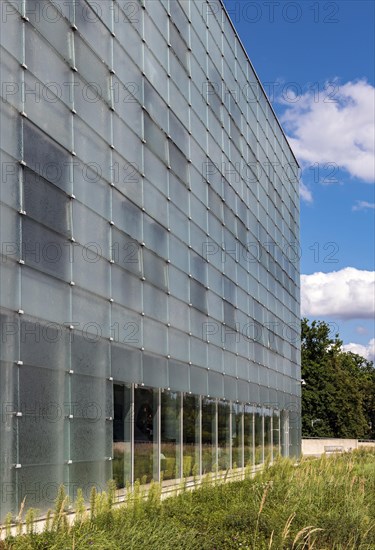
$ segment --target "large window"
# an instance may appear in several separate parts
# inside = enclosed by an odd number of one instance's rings
[[[159,394],[159,390],[153,389],[136,388],[134,395],[134,480],[138,479],[142,482],[149,483],[152,479],[159,480],[159,451],[158,432]]]
[[[243,405],[237,404],[232,404],[232,467],[244,467],[243,437],[243,423],[244,419],[243,412]]]
[[[205,397],[203,397],[202,402],[202,473],[204,474],[213,471],[216,467],[216,441],[217,437],[216,434],[217,430],[216,415],[216,400]]]
[[[264,418],[264,460],[272,460],[272,417],[271,412],[266,408]]]
[[[274,460],[279,456],[281,451],[280,442],[280,416],[279,412],[274,411],[273,414],[272,435],[273,433],[273,460]]]
[[[185,394],[183,398],[183,476],[188,477],[192,475],[198,475],[200,472],[200,399],[198,396]]]
[[[113,399],[113,477],[116,482],[117,488],[123,488],[127,482],[131,482],[131,461],[132,451],[131,447],[132,435],[131,395],[131,387],[129,386],[115,384],[113,390],[114,394]]]
[[[217,408],[218,406],[218,470],[226,470],[230,468],[230,406],[229,402],[222,401],[218,401]]]
[[[161,429],[160,433],[161,443],[160,466],[161,474],[164,480],[180,478],[181,462],[181,394],[166,391],[162,391],[161,396]]]
[[[259,409],[255,413],[255,465],[263,463],[264,459],[263,442],[263,418]]]
[[[244,466],[253,466],[254,462],[254,419],[253,408],[249,405],[246,404],[244,407]]]

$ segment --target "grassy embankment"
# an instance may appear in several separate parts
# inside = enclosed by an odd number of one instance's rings
[[[252,478],[248,470],[246,480],[226,483],[205,479],[201,488],[187,492],[182,484],[179,489],[180,495],[160,501],[160,485],[153,484],[146,499],[142,496],[142,486],[137,482],[133,492],[128,494],[126,506],[113,507],[113,488],[106,494],[91,494],[91,512],[86,511],[80,494],[75,504],[76,518],[73,526],[69,526],[65,514],[67,500],[62,492],[54,510],[49,514],[46,530],[41,534],[33,534],[35,513],[29,511],[26,518],[28,534],[8,538],[0,544],[0,549],[12,550],[39,549],[66,550],[97,549],[208,550],[237,549],[262,550],[306,549],[323,550],[375,550],[375,453],[362,450],[347,454],[313,460],[303,460],[297,467],[289,460],[281,459]]]

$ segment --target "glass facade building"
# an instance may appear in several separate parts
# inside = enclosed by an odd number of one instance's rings
[[[299,253],[299,200],[297,164],[272,109],[221,2],[177,0],[105,0],[1,0],[1,154],[0,223],[1,230],[0,345],[0,517],[17,512],[25,495],[27,505],[42,509],[50,507],[61,482],[72,497],[78,488],[102,487],[114,476],[119,487],[135,480],[170,480],[262,463],[279,455],[300,455]]]

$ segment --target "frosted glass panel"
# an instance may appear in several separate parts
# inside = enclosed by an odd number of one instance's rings
[[[22,50],[22,43],[19,37],[22,32],[22,26],[23,24],[20,15],[20,10],[21,8],[20,4],[12,1],[5,0],[2,2],[3,8],[2,23],[1,30],[2,34],[1,39],[1,44],[19,60],[21,60]]]
[[[58,144],[28,121],[23,121],[23,134],[24,160],[29,168],[40,175],[45,179],[67,192],[71,192],[71,180],[69,168],[71,163],[71,158],[67,151],[60,146]]]
[[[74,282],[81,287],[104,297],[110,295],[109,277],[110,275],[110,266],[109,261],[99,256],[96,245],[94,246],[89,245],[87,248],[81,246],[77,244],[74,248],[73,277]]]
[[[85,0],[76,0],[75,7],[75,21],[80,33],[88,43],[95,50],[102,60],[109,63],[111,50],[110,45],[110,33],[100,20],[103,15],[107,14],[107,20],[110,15],[110,11],[105,3],[99,5],[94,2],[89,6]]]
[[[144,136],[147,143],[147,147],[151,149],[161,160],[166,161],[167,142],[165,134],[160,130],[147,114],[144,114]]]
[[[206,342],[198,338],[190,337],[190,359],[194,365],[205,367],[208,364],[207,359],[207,352],[209,347]],[[220,371],[220,365],[212,364],[210,367]]]
[[[72,116],[68,108],[63,102],[58,99],[61,95],[60,89],[64,86],[60,84],[54,83],[44,86],[27,71],[25,74],[25,100],[24,109],[30,119],[45,132],[56,140],[60,144],[68,149],[72,150]]]
[[[74,124],[74,146],[77,157],[90,167],[92,167],[99,176],[108,181],[110,181],[112,176],[113,168],[111,165],[109,152],[110,150],[109,145],[104,140],[91,130],[91,128],[81,119],[76,115],[73,120]]]
[[[66,466],[60,462],[60,464],[46,465],[47,464],[33,466],[29,465],[21,468],[17,473],[17,492],[18,502],[22,502],[25,496],[29,506],[38,509],[51,509],[56,499],[59,485],[65,482],[67,478]],[[35,490],[40,486],[49,490],[41,491]]]
[[[69,67],[60,57],[55,51],[47,47],[49,45],[30,25],[26,27],[25,42],[26,63],[30,71],[43,83],[57,83],[60,94],[65,103],[70,104],[71,100],[68,86],[61,85],[70,81],[70,71]]]
[[[60,323],[64,323],[68,322],[70,317],[69,306],[69,299],[70,288],[68,284],[59,281],[40,272],[24,266],[22,269],[22,309],[28,314],[43,319]]]
[[[146,280],[158,287],[166,290],[168,286],[167,273],[167,265],[164,261],[153,254],[148,250],[144,248],[143,255],[144,269],[144,273]]]
[[[116,149],[127,162],[131,163],[139,172],[142,165],[142,150],[140,138],[136,136],[128,125],[130,121],[126,121],[127,124],[117,116],[113,116],[113,133],[114,137],[113,139]],[[123,177],[124,168],[119,174]],[[121,185],[121,176],[118,183]]]
[[[111,345],[111,374],[115,381],[124,382],[134,382],[138,383],[142,381],[142,355],[140,351],[123,346],[115,345]]]
[[[19,355],[19,315],[6,310],[0,309],[0,333],[2,344],[0,347],[0,359],[2,360],[14,362]]]
[[[109,390],[110,386],[108,381],[104,377],[98,378],[92,376],[88,376],[75,373],[71,379],[71,414],[76,418],[83,418],[89,420],[93,423],[98,423],[102,421],[107,417],[111,415],[111,401],[108,392],[107,396],[107,383]]]
[[[144,240],[146,243],[148,248],[152,249],[156,253],[166,259],[167,255],[168,233],[166,229],[158,223],[144,214],[143,218],[144,226]],[[160,211],[161,216],[157,216],[158,219],[163,220],[162,210]]]
[[[6,257],[0,255],[0,278],[1,282],[0,287],[0,302],[3,307],[16,311],[20,308],[19,297],[19,293],[20,267],[17,263],[9,261]]]
[[[26,264],[44,272],[62,279],[68,281],[70,277],[70,242],[62,237],[31,219],[25,218],[22,224],[22,257]],[[52,220],[54,222],[59,220]]]
[[[109,341],[99,338],[95,338],[85,332],[76,331],[71,338],[71,357],[72,361],[71,366],[72,370],[76,373],[106,377],[110,376],[110,364],[109,360],[110,346]]]
[[[141,227],[142,213],[140,209],[122,195],[116,191],[113,192],[113,220],[117,227],[135,239],[141,241]]]
[[[4,48],[0,46],[1,68],[1,77],[3,85],[2,84],[1,94],[2,98],[10,103],[16,110],[21,110],[22,100],[21,91],[18,85],[18,81],[21,77],[20,73],[22,70],[17,59]],[[2,34],[5,25],[2,24]],[[7,6],[3,2],[2,6]]]
[[[18,423],[19,447],[19,462],[23,465],[56,464],[63,462],[63,428],[64,420],[61,416],[58,420],[52,417],[48,418],[43,413],[36,416],[25,416]],[[52,414],[58,414],[58,409],[52,411],[51,409]]]
[[[24,205],[26,211],[28,215],[35,220],[46,225],[57,232],[69,237],[71,232],[70,221],[70,200],[65,194],[35,173],[25,168],[23,181]]]
[[[89,83],[94,83],[99,95],[103,100],[108,102],[110,100],[109,85],[109,72],[104,63],[100,61],[100,60],[84,42],[77,33],[75,36],[75,48],[76,64],[79,74],[83,75],[84,79]]]
[[[101,95],[94,82],[88,84],[80,78],[78,74],[75,74],[74,81],[75,92],[74,97],[74,107],[78,115],[84,120],[100,135],[108,142],[110,142],[110,113],[108,105],[100,99]]]
[[[188,332],[189,328],[189,310],[187,304],[170,296],[168,300],[169,319],[170,325],[183,331]]]
[[[112,297],[115,302],[132,309],[136,311],[141,311],[142,307],[142,283],[139,277],[135,276],[124,270],[115,266],[111,268],[112,290]]]
[[[32,320],[27,318],[22,318],[20,329],[21,336],[20,341],[20,356],[24,363],[31,366],[36,366],[45,367],[51,369],[58,369],[62,372],[69,370],[70,366],[70,341],[71,335],[67,327],[53,323],[49,323],[43,324],[39,321]],[[26,381],[25,386],[26,392],[28,387],[33,388],[33,383],[39,386],[29,391],[32,396],[34,392],[42,391],[43,385],[37,377],[29,380],[28,369],[22,369],[22,376]],[[61,388],[47,388],[49,392],[56,391],[61,392]],[[47,376],[48,370],[39,371],[40,375]],[[52,373],[50,377],[52,380]]]
[[[167,354],[167,327],[157,322],[145,317],[144,319],[143,326],[144,346],[147,351],[158,353],[165,355]]]
[[[69,11],[69,2],[57,2],[56,7],[48,0],[27,0],[25,14],[29,17],[30,22],[55,49],[68,62],[72,62],[72,32],[68,25],[67,21],[62,17],[62,13],[65,8]],[[59,25],[59,32],[56,32],[57,22]]]
[[[103,256],[109,259],[109,242],[110,226],[108,222],[77,201],[74,201],[73,206],[73,236],[77,242],[89,249],[88,258],[91,258],[93,262],[96,256]]]
[[[111,309],[111,335],[116,343],[137,347],[138,348],[142,346],[142,319],[141,315],[118,305],[113,305]]]
[[[1,194],[1,201],[15,209],[19,209],[20,205],[20,195],[18,179],[19,173],[18,162],[4,151],[0,149],[0,163],[3,168],[3,172]],[[0,116],[2,116],[1,112]]]
[[[106,424],[105,419],[94,421],[90,419],[80,418],[75,418],[70,421],[70,459],[74,461],[83,461],[96,460],[104,462],[106,455],[106,439],[105,441]],[[81,484],[81,479],[79,483]]]
[[[143,381],[145,385],[164,388],[168,385],[167,374],[167,359],[158,357],[150,355],[143,354]]]
[[[173,390],[186,390],[189,386],[189,371],[186,367],[186,363],[181,363],[171,360],[168,363],[168,371],[169,377],[168,386]]]
[[[143,310],[145,314],[155,319],[165,323],[167,320],[167,303],[166,296],[165,292],[157,289],[150,285],[145,282],[143,285],[143,304],[144,302]]]
[[[207,292],[204,286],[192,279],[190,281],[190,300],[193,306],[194,307],[204,313],[207,313]]]
[[[178,331],[174,329],[169,329],[168,333],[169,347],[169,354],[175,359],[183,361],[188,362],[189,358],[189,341],[187,337],[186,338],[186,333]]]
[[[109,321],[110,302],[75,287],[72,292],[72,321],[78,330],[83,330],[88,336],[93,335],[92,338],[105,337],[109,337],[110,334]]]
[[[100,177],[100,172],[97,166],[92,165],[92,168],[75,159],[73,167],[74,181],[74,193],[76,197],[81,203],[86,205],[103,217],[109,219],[110,215],[110,210],[109,206],[110,200],[110,189],[108,183]]]
[[[105,491],[107,488],[107,484],[112,475],[111,468],[111,462],[103,459],[102,455],[99,461],[80,462],[74,463],[69,466],[69,478],[70,482],[73,487],[82,487],[86,488],[85,495],[86,500],[89,501],[91,487],[95,486],[98,491]],[[76,435],[77,445],[79,445],[79,429],[76,429]],[[84,439],[89,446],[90,444],[91,438],[84,437]],[[108,452],[105,456],[109,456],[110,452],[107,447]],[[103,451],[105,450],[105,446],[103,442]]]

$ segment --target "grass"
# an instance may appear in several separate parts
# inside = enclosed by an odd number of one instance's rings
[[[161,487],[154,483],[145,499],[142,486],[136,482],[133,492],[128,493],[126,504],[113,508],[113,485],[107,494],[91,494],[91,512],[84,511],[81,494],[74,505],[77,513],[74,525],[70,527],[65,517],[66,499],[63,491],[59,494],[54,512],[50,514],[49,525],[41,535],[33,533],[34,513],[28,516],[27,534],[8,538],[0,544],[2,550],[39,549],[63,550],[100,549],[205,550],[240,549],[259,550],[375,550],[375,452],[360,450],[347,454],[317,459],[303,459],[297,467],[288,459],[281,459],[253,477],[249,475],[244,481],[210,483],[208,479],[195,491],[185,491],[182,484],[180,495],[160,501]]]

